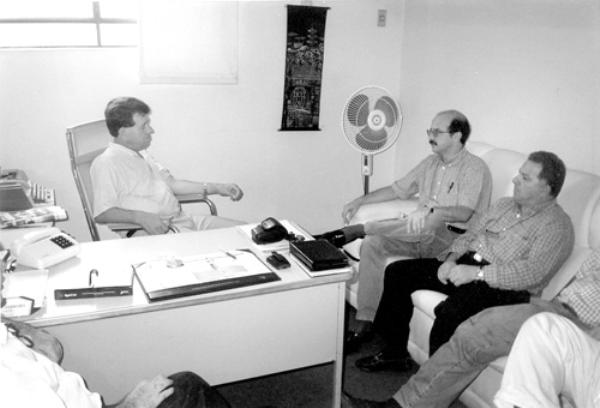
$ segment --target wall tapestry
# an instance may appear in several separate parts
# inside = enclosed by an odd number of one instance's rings
[[[319,114],[322,72],[324,53],[324,38],[327,7],[299,6],[288,5],[287,40],[286,62],[282,120],[280,130],[319,130]]]

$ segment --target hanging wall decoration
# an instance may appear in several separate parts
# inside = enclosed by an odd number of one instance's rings
[[[299,6],[288,5],[287,42],[282,122],[280,130],[319,130],[319,114],[322,72],[324,56],[324,38],[327,7]]]

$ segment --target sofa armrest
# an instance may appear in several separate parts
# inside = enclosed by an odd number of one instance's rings
[[[362,205],[354,216],[350,221],[349,224],[355,224],[367,222],[367,221],[380,220],[392,218],[398,218],[403,214],[407,214],[413,212],[416,208],[419,200],[415,199],[403,200],[398,199],[376,203]]]

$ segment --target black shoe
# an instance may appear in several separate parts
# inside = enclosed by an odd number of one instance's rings
[[[391,355],[383,351],[374,355],[358,359],[355,363],[356,367],[365,372],[374,372],[387,370],[396,371],[407,371],[414,367],[416,364],[410,356],[406,355]]]
[[[341,407],[344,408],[402,408],[394,399],[390,399],[382,402],[373,401],[357,398],[354,397],[344,392],[343,391],[341,399]]]
[[[337,230],[330,231],[323,234],[314,236],[315,239],[323,239],[329,242],[335,246],[339,248],[343,247],[347,242],[343,230],[339,229]]]
[[[364,343],[366,343],[372,340],[374,336],[373,330],[365,330],[358,332],[349,332],[345,339],[344,346],[344,354],[350,354],[358,351]]]

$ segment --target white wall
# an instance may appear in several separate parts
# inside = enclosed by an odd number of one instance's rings
[[[223,199],[216,199],[221,215],[253,221],[269,216],[293,219],[315,233],[338,226],[342,204],[361,193],[360,155],[344,141],[340,128],[340,116],[345,101],[355,89],[368,84],[377,84],[399,94],[400,43],[402,35],[403,3],[392,0],[342,0],[336,1],[313,1],[313,5],[330,7],[327,18],[321,110],[320,132],[278,132],[281,119],[286,35],[286,2],[240,2],[240,48],[239,81],[238,85],[139,85],[137,51],[132,49],[0,51],[0,165],[5,168],[17,167],[25,169],[33,180],[55,188],[58,202],[69,211],[70,221],[58,225],[83,241],[90,239],[70,170],[64,132],[66,127],[101,117],[106,102],[116,95],[133,95],[145,100],[153,109],[153,123],[156,133],[151,152],[178,177],[214,181],[236,181],[244,188],[246,195],[240,203],[233,203]],[[388,181],[392,173],[394,152],[388,151],[376,158],[374,186]],[[388,9],[388,24],[382,28],[376,26],[378,9]]]
[[[570,167],[600,174],[599,102],[600,42],[600,3],[594,0],[404,0],[340,0],[316,2],[312,5],[332,7],[328,12],[320,132],[278,132],[282,104],[286,14],[284,2],[242,2],[240,6],[240,80],[236,86],[203,85],[138,85],[137,54],[134,50],[86,50],[0,51],[0,166],[26,168],[32,179],[56,188],[58,200],[70,213],[71,221],[59,225],[84,240],[89,238],[69,168],[64,135],[64,127],[99,117],[107,100],[117,95],[135,95],[147,101],[154,109],[153,122],[157,132],[152,150],[154,155],[181,177],[240,182],[247,194],[242,203],[217,199],[222,215],[255,221],[269,215],[296,220],[315,233],[340,225],[340,206],[361,192],[360,155],[345,143],[339,126],[342,106],[355,89],[367,84],[383,85],[399,97],[405,115],[399,146],[376,157],[372,189],[384,185],[401,175],[429,152],[424,133],[436,111],[452,107],[465,111],[473,124],[473,139],[525,152],[541,149],[556,151]],[[388,25],[382,29],[376,26],[377,9],[388,9]]]
[[[400,159],[395,167],[395,175],[401,175],[429,150],[426,144],[424,131],[437,111],[448,108],[459,108],[470,118],[473,128],[472,138],[506,148],[527,152],[543,149],[557,152],[570,167],[600,174],[600,101],[600,51],[600,3],[596,0],[461,0],[407,0],[405,10],[405,28],[402,61],[400,100],[403,104],[406,119],[397,153]]]

